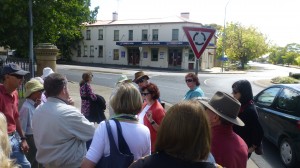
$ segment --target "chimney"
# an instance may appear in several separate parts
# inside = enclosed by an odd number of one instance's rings
[[[118,20],[118,13],[116,12],[111,13],[113,14],[113,19],[111,20],[115,21]]]
[[[181,15],[182,18],[189,19],[189,12],[182,12]]]

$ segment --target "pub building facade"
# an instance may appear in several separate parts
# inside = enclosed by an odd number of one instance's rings
[[[72,60],[77,62],[109,64],[124,65],[128,65],[140,67],[150,67],[176,69],[193,70],[196,66],[196,60],[187,38],[183,30],[183,26],[196,27],[203,27],[202,23],[193,22],[189,20],[189,13],[181,13],[181,16],[153,19],[120,20],[118,20],[118,14],[114,12],[112,20],[99,20],[91,24],[85,24],[85,29],[82,31],[84,38],[72,51],[73,55]],[[199,64],[200,69],[209,69],[213,67],[216,53],[216,36],[213,36],[209,44],[203,53],[200,59]]]

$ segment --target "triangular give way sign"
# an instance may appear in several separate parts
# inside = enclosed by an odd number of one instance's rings
[[[198,27],[183,27],[183,29],[188,39],[190,45],[193,51],[197,58],[198,59],[199,59],[209,43],[215,32],[217,30],[213,29]]]

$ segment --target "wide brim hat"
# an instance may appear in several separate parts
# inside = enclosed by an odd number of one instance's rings
[[[126,82],[129,83],[133,81],[131,79],[127,79],[129,78],[125,75],[121,75],[118,79],[116,84],[123,83],[121,82]]]
[[[234,124],[239,126],[243,126],[245,125],[243,121],[238,117],[238,115],[241,105],[238,100],[226,93],[218,91],[219,92],[216,92],[210,100],[211,101],[199,100],[204,106],[205,106],[224,119]]]
[[[143,73],[145,72],[142,71],[138,71],[140,72],[136,72],[135,75],[135,79],[132,81],[135,82],[144,77],[146,77],[148,81],[149,77],[149,76]]]
[[[43,74],[42,74],[41,78],[44,79],[51,74],[55,72],[49,67],[45,67],[43,70]]]
[[[12,63],[8,63],[10,64],[7,64],[3,66],[1,74],[3,75],[10,74],[15,74],[19,75],[24,76],[30,72],[28,71],[26,71],[22,69],[19,65]]]
[[[41,82],[35,79],[32,79],[28,81],[25,85],[25,96],[26,98],[30,96],[31,94],[35,92],[44,90],[43,84],[41,84]]]

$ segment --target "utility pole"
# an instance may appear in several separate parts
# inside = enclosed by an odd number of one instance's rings
[[[35,77],[34,76],[34,68],[35,70],[34,66],[33,51],[33,26],[32,11],[32,0],[29,0],[29,25],[30,29],[29,34],[29,66],[31,78]]]
[[[222,48],[222,55],[221,62],[222,60],[221,65],[222,63],[221,68],[222,73],[224,68],[225,53],[225,45],[226,31],[226,10],[228,5],[230,1],[231,0],[227,0],[229,1],[226,3],[225,9],[224,22],[223,33]]]

